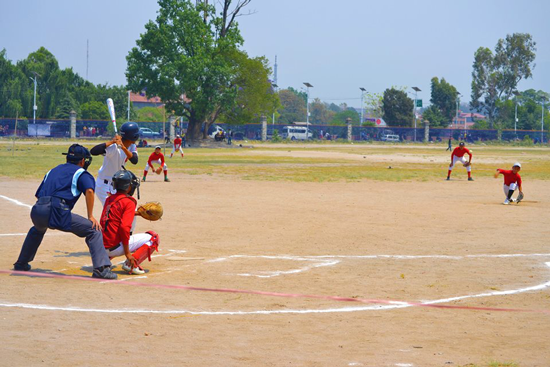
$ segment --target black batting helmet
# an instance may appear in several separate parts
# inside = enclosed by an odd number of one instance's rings
[[[137,123],[133,122],[126,122],[121,126],[120,131],[121,138],[125,140],[129,140],[133,142],[137,141],[139,139],[140,135],[139,127]]]

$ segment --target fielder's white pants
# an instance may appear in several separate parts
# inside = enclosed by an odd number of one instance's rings
[[[171,156],[177,151],[179,150],[183,156],[184,153],[182,149],[181,145],[176,145],[175,147],[174,145],[171,153]]]
[[[457,162],[460,162],[461,164],[465,164],[468,162],[464,156],[461,157],[453,156],[453,161],[449,168],[449,170],[452,170]],[[471,172],[471,165],[470,165],[466,167],[466,168],[468,172]]]
[[[146,171],[148,172],[150,168],[149,163],[148,161],[145,168],[145,172]],[[165,162],[163,166],[163,171],[167,171],[167,166]],[[161,164],[161,160],[160,159],[155,162],[159,164],[159,165]]]
[[[130,236],[129,243],[129,251],[132,253],[138,249],[145,244],[150,247],[152,244],[151,240],[152,236],[147,233],[141,233]],[[112,251],[108,251],[109,257],[113,257],[124,256],[124,248],[121,243],[119,247]]]
[[[503,190],[507,199],[508,195],[509,190],[514,190],[514,192],[517,188],[517,184],[516,183],[512,183],[509,185],[504,184],[503,186]]]

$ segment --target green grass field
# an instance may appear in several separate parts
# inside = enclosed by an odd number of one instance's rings
[[[302,182],[356,181],[366,179],[384,181],[426,181],[445,177],[450,154],[445,151],[446,145],[420,144],[416,145],[328,144],[319,145],[303,144],[292,144],[276,145],[263,143],[257,145],[253,148],[185,149],[185,160],[178,157],[167,159],[170,172],[178,172],[191,175],[229,175],[248,180],[284,180]],[[0,141],[0,175],[5,177],[20,178],[40,178],[51,168],[65,161],[63,154],[71,142],[57,141],[16,141],[14,146],[11,140]],[[506,168],[511,162],[520,161],[524,166],[522,174],[530,179],[550,180],[550,148],[517,147],[505,146],[481,146],[471,145],[474,155],[474,177],[491,177],[496,168]],[[131,169],[140,175],[152,148],[139,148],[140,163]],[[95,157],[90,170],[94,175],[101,165],[102,157]],[[376,157],[394,156],[400,158],[393,161],[382,161]],[[292,156],[293,152],[301,154],[308,151],[308,157]],[[455,175],[464,175],[464,169],[459,166]],[[90,148],[98,142],[80,142]],[[166,148],[167,157],[171,149]]]

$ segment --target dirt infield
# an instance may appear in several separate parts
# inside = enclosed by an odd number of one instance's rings
[[[463,169],[458,171],[453,181],[405,182],[325,182],[249,181],[225,175],[189,175],[173,172],[170,183],[161,182],[161,176],[151,175],[142,186],[142,201],[159,200],[166,206],[164,220],[154,223],[138,221],[136,233],[152,229],[161,235],[161,253],[144,266],[148,271],[144,277],[124,275],[118,265],[119,280],[148,284],[176,285],[415,302],[462,306],[550,310],[550,250],[548,246],[550,210],[548,181],[525,181],[526,201],[518,205],[502,206],[501,180],[483,178],[467,183]],[[521,366],[547,366],[549,359],[550,314],[425,308],[401,304],[388,305],[342,302],[324,299],[287,298],[249,294],[205,292],[65,279],[48,279],[0,274],[0,353],[3,363],[13,366],[124,365],[189,366],[455,366],[499,360],[516,362]],[[29,210],[38,181],[0,179],[0,201],[5,209],[0,214],[1,270],[11,269],[30,224]],[[32,267],[41,272],[90,277],[90,259],[84,240],[51,230],[46,236]],[[84,203],[81,199],[74,211],[84,214]]]

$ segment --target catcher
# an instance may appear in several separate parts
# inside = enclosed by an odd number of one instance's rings
[[[508,205],[512,202],[518,203],[522,200],[524,196],[522,190],[522,180],[519,172],[521,169],[521,163],[515,163],[512,168],[512,170],[497,169],[494,176],[496,179],[500,173],[504,176],[504,183],[503,188],[506,198],[503,204]],[[512,197],[514,192],[517,187],[519,189],[519,193],[515,201]]]
[[[163,169],[164,171],[164,182],[170,182],[167,176],[167,166],[165,162],[164,156],[161,152],[161,146],[156,145],[154,152],[150,155],[144,171],[144,174],[142,180],[144,182],[146,181],[146,177],[150,168],[152,168],[155,173],[160,174]],[[153,166],[153,162],[159,164],[159,167],[155,170]]]
[[[140,265],[145,259],[151,260],[151,255],[154,251],[158,251],[159,241],[159,235],[152,231],[139,234],[131,235],[131,230],[135,215],[141,215],[150,220],[158,220],[162,215],[162,207],[157,203],[148,203],[136,209],[137,203],[133,195],[137,188],[139,197],[139,180],[132,172],[125,170],[118,170],[112,178],[112,183],[116,193],[108,197],[104,206],[100,222],[103,228],[103,244],[110,258],[124,255],[126,260],[121,268],[131,274],[144,274],[145,272]]]
[[[465,146],[465,142],[460,142],[459,146],[454,149],[451,156],[451,163],[448,170],[448,175],[446,180],[450,180],[450,177],[453,169],[456,162],[461,162],[467,170],[468,177],[468,181],[474,181],[471,175],[471,166],[472,154]],[[464,157],[465,153],[469,155],[469,159],[467,162]]]

